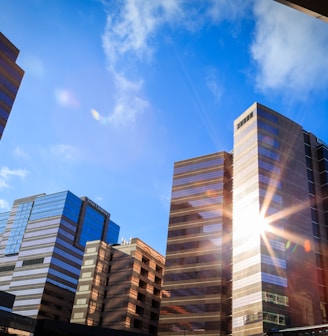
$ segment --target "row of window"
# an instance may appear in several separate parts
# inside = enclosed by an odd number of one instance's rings
[[[177,258],[179,257],[171,258],[173,259],[168,258],[166,261],[166,265],[167,267],[172,266],[185,265],[196,264],[213,263],[217,263],[221,261],[221,256],[217,253],[210,253],[212,254],[205,255],[201,255],[185,257]]]
[[[224,172],[223,173],[223,169],[215,169],[217,170],[207,172],[205,173],[200,173],[196,175],[194,175],[178,178],[174,178],[173,182],[173,186],[177,186],[190,183],[195,183],[201,181],[205,181],[211,179],[219,178],[223,176]]]
[[[205,303],[202,303],[198,304],[188,304],[182,305],[164,306],[161,310],[161,315],[178,314],[200,313],[207,312],[213,312],[218,313],[221,309],[221,303],[211,303],[203,304]]]
[[[224,162],[224,158],[222,157],[218,157],[220,158],[215,158],[204,161],[197,162],[195,163],[189,164],[182,166],[175,166],[174,169],[174,175],[178,174],[202,169],[207,168],[218,166],[223,164]]]
[[[173,244],[168,244],[167,247],[167,252],[182,252],[188,250],[208,249],[212,249],[222,245],[222,237],[213,237],[213,238],[194,241],[188,242],[184,242]]]
[[[5,72],[9,74],[12,77],[19,82],[21,81],[22,77],[22,73],[18,71],[17,72],[18,66],[15,64],[14,66],[12,63],[8,64],[8,63],[5,59],[1,58],[0,59],[0,68],[5,70]]]
[[[253,112],[250,113],[237,124],[237,130],[241,127],[248,121],[253,117]]]
[[[182,335],[185,335],[192,334],[193,331],[198,332],[210,331],[214,331],[219,334],[219,331],[223,328],[222,323],[223,322],[217,321],[206,321],[194,322],[188,321],[184,321],[180,323],[161,323],[160,326],[160,332],[172,332],[172,334],[176,334],[178,333]]]
[[[222,293],[223,294],[226,292],[225,288],[219,285],[214,285],[216,286],[202,286],[194,287],[180,288],[169,290],[164,291],[163,293],[163,297],[168,298],[182,297],[195,296],[202,297],[202,296],[215,294],[217,295]]]
[[[223,183],[213,183],[211,184],[202,185],[198,186],[189,188],[180,189],[172,191],[171,199],[172,197],[172,199],[194,195],[201,194],[206,196],[206,194],[210,191],[218,191],[223,189]]]
[[[190,226],[182,229],[170,230],[169,229],[168,236],[169,238],[178,237],[185,237],[196,234],[205,233],[211,233],[218,232],[222,231],[222,223],[211,223],[213,224],[196,225]]]
[[[263,291],[262,293],[262,297],[264,302],[268,302],[273,303],[278,305],[287,306],[289,305],[289,301],[287,296],[281,295],[274,293]]]
[[[200,281],[209,279],[213,278],[218,279],[222,276],[222,271],[218,269],[206,269],[208,270],[195,271],[178,273],[168,274],[166,274],[165,279],[165,281],[183,281],[194,280],[196,279]]]

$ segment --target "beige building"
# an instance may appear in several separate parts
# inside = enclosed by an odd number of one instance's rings
[[[137,238],[133,239],[120,245],[110,245],[98,240],[87,243],[85,251],[72,314],[71,322],[93,326],[99,326],[122,330],[139,331],[144,333],[157,334],[162,285],[163,272],[165,259],[162,255]]]

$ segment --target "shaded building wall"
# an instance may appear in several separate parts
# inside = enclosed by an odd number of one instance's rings
[[[229,333],[229,317],[231,313],[231,268],[231,171],[232,159],[230,153],[220,152],[174,163],[174,170],[167,244],[163,296],[161,304],[159,335],[223,335]]]
[[[0,139],[1,139],[15,100],[16,96],[22,80],[24,73],[24,71],[15,63],[19,53],[19,51],[0,31]]]

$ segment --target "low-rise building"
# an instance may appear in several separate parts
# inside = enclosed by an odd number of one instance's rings
[[[157,334],[164,264],[165,260],[163,256],[138,238],[133,238],[128,242],[124,242],[120,245],[111,245],[99,240],[90,242],[86,244],[77,291],[72,314],[71,322],[94,326],[98,326],[122,330],[139,331],[143,333]]]

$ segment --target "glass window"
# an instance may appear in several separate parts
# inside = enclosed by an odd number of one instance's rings
[[[82,229],[79,242],[82,246],[85,246],[86,242],[89,241],[95,240],[99,240],[102,238],[102,234],[105,222],[105,218],[104,214],[101,213],[89,205],[87,205],[85,212],[84,219],[83,217]]]
[[[268,149],[261,146],[259,146],[259,154],[276,161],[280,161],[280,155],[277,153],[273,151]]]
[[[172,199],[176,198],[183,197],[200,194],[206,193],[209,191],[222,190],[223,188],[223,183],[216,183],[212,184],[209,184],[193,187],[186,189],[178,190],[174,190],[172,193]]]
[[[18,253],[23,239],[24,234],[30,215],[31,210],[32,208],[33,202],[29,202],[18,205],[17,210],[11,230],[8,239],[5,249],[4,253],[7,255]]]
[[[268,124],[261,120],[258,120],[258,128],[263,131],[266,131],[274,135],[278,135],[279,133],[277,128],[273,126]]]
[[[220,158],[215,158],[211,160],[197,162],[183,166],[176,166],[174,169],[174,174],[185,173],[183,172],[188,172],[205,168],[213,167],[215,166],[222,165],[224,162],[224,158],[222,157],[218,157]]]

